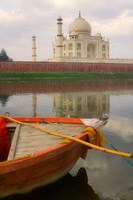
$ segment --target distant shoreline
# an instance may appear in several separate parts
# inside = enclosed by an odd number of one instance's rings
[[[73,80],[78,81],[83,80],[87,81],[92,80],[90,81],[103,80],[133,80],[133,73],[122,72],[116,73],[104,73],[98,72],[100,73],[88,72],[1,72],[0,75],[0,80],[1,82],[6,81],[28,81],[51,80],[66,80],[64,81]]]

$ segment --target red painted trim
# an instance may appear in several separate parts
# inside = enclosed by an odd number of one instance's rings
[[[78,118],[67,118],[53,117],[21,117],[17,116],[19,117],[13,117],[11,118],[15,119],[19,121],[28,122],[38,122],[42,123],[40,122],[44,123],[43,122],[45,123],[45,121],[56,123],[65,123],[78,124],[82,124],[82,121]],[[8,119],[7,121],[9,121]]]

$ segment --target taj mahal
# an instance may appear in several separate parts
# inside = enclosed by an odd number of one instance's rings
[[[66,37],[64,35],[62,30],[63,28],[63,19],[59,16],[57,20],[57,28],[55,40],[52,46],[52,56],[46,61],[53,62],[76,62],[97,63],[133,63],[133,59],[114,58],[110,58],[110,43],[108,37],[105,39],[100,32],[98,32],[94,34],[92,34],[92,28],[89,22],[88,22],[82,17],[80,11],[78,15],[78,16],[75,20],[71,22],[68,28],[68,33]],[[32,38],[32,61],[36,61],[36,38],[34,35]]]
[[[57,61],[74,61],[81,60],[86,59],[84,60],[97,59],[101,59],[101,58],[105,59],[109,59],[109,40],[105,40],[102,36],[101,33],[97,33],[94,35],[91,34],[92,30],[91,26],[85,19],[81,17],[81,13],[79,11],[79,15],[69,26],[68,37],[64,37],[62,31],[62,19],[60,16],[57,20],[57,33],[54,45],[53,46],[53,59]]]

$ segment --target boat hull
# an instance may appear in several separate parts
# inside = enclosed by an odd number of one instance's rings
[[[68,173],[72,168],[80,157],[84,158],[87,154],[88,147],[90,147],[89,143],[85,146],[83,141],[90,141],[88,134],[85,130],[86,126],[99,127],[107,123],[107,119],[97,119],[85,120],[77,118],[59,118],[30,117],[15,117],[13,118],[6,116],[1,115],[1,117],[5,119],[7,127],[12,122],[16,124],[15,132],[12,139],[11,144],[10,151],[6,162],[0,162],[0,197],[3,197],[19,193],[25,193],[30,191],[38,187],[47,185],[56,181]],[[54,137],[56,131],[56,138],[60,136],[62,140],[56,140]],[[40,127],[49,127],[49,131]],[[33,123],[38,125],[38,127],[32,126]],[[66,134],[73,136],[71,137],[66,137]],[[29,130],[28,127],[30,127],[35,128]],[[35,131],[35,129],[39,129],[40,132]],[[64,138],[67,138],[67,141],[64,141]],[[19,126],[21,123],[21,127]]]
[[[47,149],[36,153],[33,155],[28,155],[24,158],[18,159],[14,161],[8,162],[0,166],[0,197],[3,197],[18,193],[24,193],[32,190],[37,187],[44,185],[50,184],[50,183],[54,182],[62,177],[67,174],[70,170],[75,164],[79,158],[80,156],[84,156],[84,154],[86,154],[87,149],[84,145],[71,141],[67,142],[69,143],[60,144]],[[83,140],[87,140],[87,135],[82,133],[80,133],[77,137]]]

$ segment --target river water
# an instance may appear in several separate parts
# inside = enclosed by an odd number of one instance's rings
[[[95,117],[100,117],[103,113],[107,113],[109,116],[109,122],[102,130],[105,137],[107,148],[133,153],[133,82],[123,81],[124,82],[112,81],[79,82],[81,81],[71,82],[48,81],[46,82],[36,82],[28,83],[24,82],[16,83],[0,83],[0,113],[4,114],[5,112],[9,112],[11,116],[49,116],[72,117],[86,118]],[[133,158],[129,159],[100,152],[93,150],[89,150],[86,160],[79,159],[75,166],[66,177],[54,184],[46,188],[42,187],[28,194],[13,196],[7,199],[24,199],[31,200],[29,199],[63,200],[106,200],[133,200]]]

